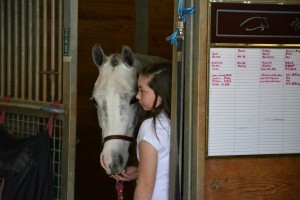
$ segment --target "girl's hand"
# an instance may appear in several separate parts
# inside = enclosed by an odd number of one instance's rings
[[[126,167],[125,171],[120,174],[110,175],[111,178],[113,178],[118,181],[131,181],[137,179],[138,175],[138,168],[135,166],[129,166],[127,167]]]

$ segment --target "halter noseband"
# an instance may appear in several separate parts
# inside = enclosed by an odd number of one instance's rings
[[[109,140],[117,139],[121,140],[130,141],[128,142],[133,143],[134,141],[134,137],[132,137],[124,135],[111,135],[104,137],[104,138],[101,145],[101,152],[102,150],[105,142],[107,142]]]

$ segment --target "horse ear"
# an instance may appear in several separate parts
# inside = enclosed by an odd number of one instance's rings
[[[123,62],[125,63],[129,66],[133,66],[134,64],[134,56],[135,58],[134,54],[130,48],[130,47],[124,45],[122,48],[122,54],[121,52]]]
[[[96,66],[101,67],[106,60],[106,56],[103,51],[99,43],[96,43],[93,48],[92,50],[92,54],[93,60]]]

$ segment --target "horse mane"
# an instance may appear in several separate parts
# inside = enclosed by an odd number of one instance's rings
[[[162,63],[169,62],[168,60],[161,57],[155,56],[147,55],[136,53],[135,54],[135,60],[134,67],[136,67],[138,71],[138,75],[139,74],[142,68],[146,66],[148,66],[154,63]]]

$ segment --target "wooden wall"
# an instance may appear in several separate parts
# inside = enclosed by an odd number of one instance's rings
[[[252,157],[222,158],[207,159],[205,163],[205,200],[268,200],[300,200],[300,156],[254,156]]]
[[[199,113],[200,119],[199,123],[202,146],[197,147],[201,153],[201,169],[203,168],[204,172],[203,180],[200,180],[200,185],[204,187],[203,194],[200,194],[202,200],[300,200],[300,155],[283,155],[239,156],[217,157],[207,158],[205,154],[206,128],[207,116],[205,109],[208,104],[208,99],[206,95],[208,94],[208,87],[207,76],[209,68],[206,63],[202,62],[200,73],[201,73],[199,84],[199,103],[202,113]],[[207,11],[210,9],[208,0],[200,0],[200,4],[198,10],[201,10],[196,15],[201,23],[198,27],[208,27],[205,23],[209,22]],[[199,29],[198,32],[201,33],[201,48],[197,49],[200,53],[201,60],[206,62],[209,51],[207,47],[209,30]],[[300,4],[300,0],[294,0],[290,1],[285,1],[286,3],[291,2]],[[257,0],[257,4],[262,2]],[[268,1],[273,3],[277,1]]]
[[[77,138],[80,140],[77,146],[76,159],[75,196],[76,200],[116,199],[115,186],[115,181],[106,175],[99,162],[99,158],[101,138],[101,131],[98,124],[95,106],[90,101],[94,83],[98,75],[98,71],[92,60],[91,53],[92,48],[96,41],[100,43],[105,53],[109,54],[121,51],[122,45],[130,46],[133,50],[135,38],[135,7],[134,0],[80,0],[78,14],[79,14],[78,33],[78,70],[77,127]],[[165,41],[165,37],[173,33],[173,10],[174,8],[172,0],[163,1],[157,0],[149,1],[150,6],[149,15],[149,39],[148,43],[149,50],[149,54],[164,57],[171,60],[172,54],[172,45]],[[125,183],[125,199],[132,199],[133,188],[135,183]]]

